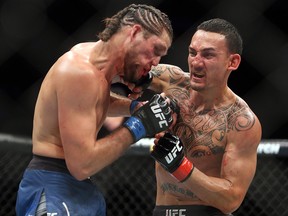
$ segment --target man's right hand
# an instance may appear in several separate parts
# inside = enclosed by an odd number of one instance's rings
[[[124,123],[124,126],[129,129],[133,136],[135,142],[144,137],[152,137],[156,134],[161,132],[167,130],[173,121],[172,115],[173,111],[167,102],[160,94],[156,94],[151,98],[149,102],[148,102],[133,113],[131,117]]]

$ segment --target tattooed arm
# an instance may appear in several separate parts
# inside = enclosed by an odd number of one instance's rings
[[[153,75],[153,80],[149,87],[148,88],[158,93],[160,93],[166,91],[168,87],[169,88],[171,84],[177,85],[184,80],[186,80],[187,81],[189,77],[189,73],[184,72],[180,67],[174,65],[166,64],[158,64],[157,66],[153,67],[151,71]]]
[[[148,88],[156,93],[161,93],[165,91],[169,88],[174,85],[179,85],[179,83],[187,82],[189,78],[189,73],[184,72],[182,69],[177,66],[166,64],[160,64],[154,67],[153,67],[151,71],[153,75],[153,80]],[[117,116],[130,116],[130,109],[131,99],[137,99],[140,95],[137,93],[133,94],[132,92],[129,96],[130,99],[124,96],[116,94],[117,93],[110,92],[110,104],[108,112],[108,116],[112,117]],[[139,88],[138,91],[142,91]]]
[[[227,114],[228,118],[226,140],[226,144],[222,160],[219,174],[208,171],[204,171],[207,166],[213,166],[213,160],[212,158],[217,156],[217,152],[205,153],[207,159],[194,158],[191,150],[189,155],[192,161],[195,161],[195,167],[189,179],[183,183],[176,184],[177,187],[184,188],[191,192],[191,196],[197,197],[198,201],[203,204],[213,206],[219,209],[225,213],[230,213],[236,210],[240,206],[255,175],[257,159],[257,148],[261,139],[261,126],[259,120],[251,110],[247,107],[240,107],[238,108],[234,106],[233,111],[231,111]],[[217,145],[217,141],[213,141],[213,145]]]
[[[230,213],[236,210],[240,206],[255,175],[257,159],[257,148],[261,139],[261,126],[257,117],[251,110],[244,101],[237,97],[236,101],[232,104],[230,103],[209,111],[205,111],[196,113],[193,107],[185,109],[186,103],[180,99],[180,103],[182,106],[181,115],[182,117],[173,129],[176,135],[180,137],[185,147],[185,155],[194,165],[194,169],[190,177],[185,181],[181,183],[167,172],[159,163],[156,163],[157,195],[156,200],[157,205],[191,205],[205,205],[212,206],[226,213]]]

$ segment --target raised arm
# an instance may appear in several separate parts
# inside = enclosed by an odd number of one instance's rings
[[[156,66],[152,67],[151,71],[150,72],[153,76],[152,81],[147,88],[157,93],[161,93],[166,91],[170,86],[174,84],[178,84],[189,77],[189,73],[184,72],[180,67],[174,65],[166,64],[159,64]],[[137,93],[130,93],[129,98],[136,100],[137,98],[141,96],[141,94]],[[135,92],[139,92],[143,93],[143,89],[139,86],[140,87],[135,87]]]
[[[151,81],[147,87],[145,84],[145,87],[157,93],[161,93],[166,91],[172,85],[177,85],[181,82],[188,80],[190,74],[185,72],[177,66],[168,64],[160,64],[154,67],[153,67],[150,73],[153,75],[152,82]],[[111,117],[120,116],[129,116],[132,114],[130,113],[131,109],[130,108],[132,100],[139,98],[140,94],[136,93],[135,94],[131,93],[129,98],[125,97],[126,96],[119,95],[113,92],[110,92],[110,106],[107,115]],[[136,92],[140,92],[143,90],[141,86],[136,87]],[[143,103],[136,107],[139,108]]]
[[[160,64],[152,68],[151,72],[153,75],[153,80],[148,89],[150,89],[158,93],[160,92],[164,92],[169,88],[171,84],[175,84],[185,77],[189,77],[189,73],[185,73],[180,67],[174,65],[166,64]]]

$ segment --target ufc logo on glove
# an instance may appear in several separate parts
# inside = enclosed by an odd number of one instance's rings
[[[135,142],[144,137],[152,137],[156,134],[163,131],[167,130],[171,124],[172,124],[173,120],[172,116],[173,112],[172,108],[169,107],[169,105],[161,95],[157,94],[150,99],[150,101],[145,104],[133,113],[129,119],[125,122],[123,126],[127,128],[131,133],[133,137]]]
[[[166,156],[165,157],[166,162],[169,164],[177,157],[177,153],[180,153],[183,148],[183,146],[179,146],[179,142],[180,143],[179,141],[173,148],[171,152]]]
[[[161,109],[159,104],[155,104],[157,105],[151,106],[151,109],[152,111],[155,115],[155,117],[160,119],[162,121],[159,121],[159,124],[160,128],[163,128],[163,125],[167,127],[168,126],[168,122],[167,122],[163,113]]]

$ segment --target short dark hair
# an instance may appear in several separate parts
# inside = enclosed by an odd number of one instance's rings
[[[224,35],[227,41],[228,48],[231,53],[237,53],[241,55],[242,54],[243,46],[243,41],[236,27],[226,20],[218,18],[214,18],[203,22],[199,25],[198,24],[197,30],[201,30],[211,32],[218,33]]]
[[[123,26],[136,24],[140,24],[147,32],[160,36],[164,30],[166,30],[172,42],[173,39],[173,31],[171,23],[167,15],[154,7],[149,5],[139,4],[131,4],[120,11],[116,14],[110,18],[104,19],[105,25],[105,29],[97,35],[102,41],[108,41],[111,37],[113,35]]]

